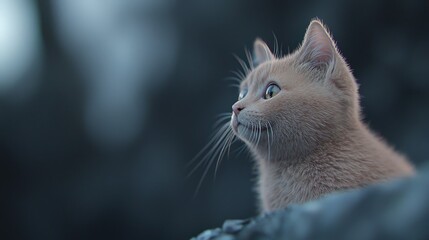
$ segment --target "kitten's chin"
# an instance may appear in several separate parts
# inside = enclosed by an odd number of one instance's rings
[[[256,125],[250,126],[242,123],[238,121],[236,117],[231,118],[231,126],[234,133],[239,139],[252,145],[264,142],[266,137],[267,137],[267,128],[263,126]]]

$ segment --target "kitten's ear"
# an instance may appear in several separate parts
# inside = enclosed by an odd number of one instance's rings
[[[257,38],[254,43],[253,50],[254,59],[253,59],[255,67],[256,66],[267,61],[273,60],[276,58],[275,57],[265,42],[258,38]]]
[[[311,69],[326,70],[331,67],[335,64],[335,59],[337,55],[337,51],[334,42],[329,34],[323,25],[319,20],[313,20],[310,24],[307,30],[301,47],[298,53],[298,63],[303,64]]]

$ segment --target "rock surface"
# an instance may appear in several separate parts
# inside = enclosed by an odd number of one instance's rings
[[[221,228],[206,231],[192,239],[197,240],[245,240],[268,239],[386,239],[429,239],[429,171],[427,170],[412,178],[398,180],[357,190],[333,194],[319,200],[300,205],[293,205],[285,209],[263,215],[247,220],[227,220]]]

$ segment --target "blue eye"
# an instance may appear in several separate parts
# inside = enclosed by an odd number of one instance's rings
[[[244,98],[247,94],[248,90],[247,89],[243,89],[239,94],[238,100],[240,100]]]
[[[277,84],[271,83],[273,84],[268,85],[265,92],[264,97],[264,99],[269,99],[273,97],[279,93],[281,89],[280,88]]]

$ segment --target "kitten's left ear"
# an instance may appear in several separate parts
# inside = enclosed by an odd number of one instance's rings
[[[258,38],[257,38],[254,43],[253,51],[254,57],[254,65],[256,66],[262,63],[268,61],[273,60],[276,58],[275,57],[265,42]]]
[[[306,32],[301,48],[299,49],[298,58],[297,60],[299,64],[303,64],[311,69],[315,69],[325,71],[334,67],[335,61],[338,54],[335,44],[330,35],[325,28],[322,23],[318,20],[313,20],[310,24]]]

